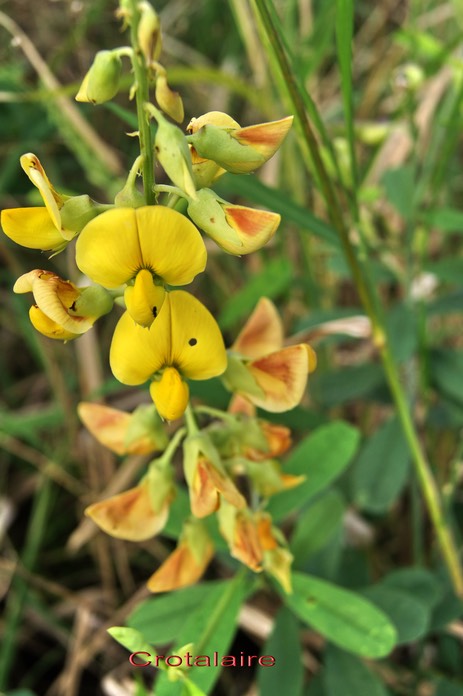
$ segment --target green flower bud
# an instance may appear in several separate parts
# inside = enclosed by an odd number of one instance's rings
[[[158,110],[153,105],[149,105],[149,113],[153,115],[157,119],[158,127],[156,132],[154,148],[157,158],[172,182],[192,199],[197,199],[196,191],[193,180],[193,175],[191,158],[189,149],[184,135],[180,129],[167,121]]]
[[[92,65],[84,78],[78,93],[75,97],[76,101],[100,104],[112,99],[118,92],[119,85],[122,68],[121,60],[116,51],[105,51],[100,51],[96,54]]]
[[[91,317],[98,318],[110,312],[113,306],[114,300],[110,293],[105,289],[98,285],[93,285],[83,289],[79,297],[76,299],[72,308],[72,313],[78,316]]]
[[[98,204],[90,198],[86,193],[82,195],[68,198],[60,209],[61,221],[64,228],[76,233],[80,232],[89,221],[109,208],[107,206]]]
[[[249,254],[265,245],[274,234],[280,222],[280,215],[271,212],[259,210],[229,203],[219,197],[211,189],[203,188],[198,192],[197,199],[189,201],[188,212],[191,219],[223,249],[229,253],[237,255]]]
[[[147,65],[150,66],[153,62],[158,60],[162,49],[162,46],[159,17],[152,6],[149,2],[144,1],[138,4],[138,8],[140,12],[140,18],[137,31],[137,37],[139,45]]]

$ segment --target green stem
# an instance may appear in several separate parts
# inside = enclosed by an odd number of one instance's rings
[[[411,453],[422,493],[447,567],[457,595],[463,596],[463,575],[458,556],[458,552],[452,532],[445,518],[440,493],[422,447],[414,425],[404,390],[401,385],[397,366],[394,360],[383,324],[376,310],[376,300],[373,289],[367,283],[355,249],[350,238],[343,211],[334,188],[320,156],[318,144],[307,116],[300,90],[295,74],[286,54],[280,37],[275,28],[269,8],[271,0],[254,0],[255,4],[268,38],[269,44],[277,60],[280,70],[285,77],[287,87],[302,134],[310,152],[315,167],[331,221],[336,228],[360,298],[372,324],[374,342],[379,352],[385,373],[409,449]]]
[[[181,441],[186,434],[187,430],[183,427],[176,431],[176,432],[162,455],[158,461],[160,461],[166,466],[170,465],[172,459]]]
[[[191,404],[189,402],[185,412],[185,418],[189,436],[195,436],[199,431]]]
[[[131,36],[131,42],[133,47],[132,64],[135,78],[137,117],[138,121],[140,153],[142,158],[142,167],[144,194],[147,206],[155,204],[154,183],[154,152],[150,124],[145,111],[145,104],[149,102],[149,80],[147,66],[138,41],[138,26],[140,19],[140,14],[137,0],[130,0],[131,18],[130,22]]]

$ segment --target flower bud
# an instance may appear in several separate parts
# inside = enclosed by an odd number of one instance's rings
[[[156,81],[155,94],[156,100],[161,110],[178,123],[182,123],[184,119],[184,110],[182,98],[179,93],[170,89],[165,74],[160,73],[158,76]]]
[[[73,233],[73,236],[81,231],[90,220],[108,209],[108,206],[100,205],[91,199],[87,194],[67,198],[60,210],[61,222],[63,227]]]
[[[75,99],[80,102],[87,102],[95,104],[100,104],[110,100],[116,95],[118,91],[122,68],[121,60],[116,51],[103,50],[98,52],[95,56],[93,63],[83,80]]]
[[[263,552],[260,544],[257,527],[253,515],[248,509],[238,510],[224,501],[218,512],[219,526],[220,532],[227,542],[231,555],[249,567],[255,572],[261,572],[263,568],[262,564],[263,558]]]
[[[149,113],[153,114],[157,120],[158,126],[156,133],[154,146],[156,155],[160,163],[171,180],[177,186],[191,198],[196,200],[196,191],[193,180],[193,173],[190,152],[185,137],[180,129],[167,121],[158,110],[150,105]]]
[[[229,116],[224,113],[222,121],[227,125],[215,125],[221,120],[217,117],[209,119],[207,114],[195,122],[190,130],[192,134],[188,136],[188,141],[194,148],[200,157],[212,160],[231,173],[250,173],[262,165],[273,156],[282,143],[290,128],[293,120],[292,116],[276,121],[256,125],[244,128],[230,126]],[[205,123],[198,129],[198,123]]]
[[[152,5],[148,1],[143,1],[138,4],[138,9],[140,12],[140,18],[137,30],[137,39],[142,53],[148,67],[159,58],[162,48],[162,44],[159,18]]]
[[[217,196],[212,190],[203,187],[198,193],[196,199],[189,202],[188,213],[191,219],[223,249],[229,253],[239,255],[252,253],[266,244],[274,235],[281,219],[279,214],[231,204]]]

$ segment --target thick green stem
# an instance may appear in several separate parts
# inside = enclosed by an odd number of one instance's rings
[[[147,205],[153,205],[155,201],[154,184],[154,155],[152,137],[149,120],[145,111],[145,104],[149,102],[149,77],[145,59],[141,51],[138,39],[138,26],[140,19],[137,0],[130,0],[131,16],[130,22],[131,36],[131,41],[133,48],[132,62],[135,79],[135,90],[139,135],[140,153],[142,157],[142,171],[145,201]]]
[[[369,287],[355,249],[351,241],[344,214],[334,187],[321,158],[317,141],[306,113],[300,87],[284,48],[281,38],[276,30],[269,7],[270,0],[254,0],[257,11],[266,32],[271,49],[284,76],[287,90],[295,111],[295,117],[306,144],[310,152],[332,224],[336,228],[360,298],[372,324],[374,342],[379,352],[392,396],[413,460],[421,490],[447,567],[457,594],[463,597],[463,575],[453,534],[445,518],[441,497],[430,466],[426,458],[413,422],[405,392],[400,381],[398,369],[392,354],[384,326],[376,310],[376,299],[374,295],[374,288]]]

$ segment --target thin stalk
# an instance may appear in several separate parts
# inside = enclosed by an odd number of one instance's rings
[[[384,326],[376,310],[376,299],[373,295],[374,289],[368,286],[354,246],[351,242],[340,202],[320,156],[318,144],[307,116],[295,74],[286,54],[280,37],[274,25],[269,7],[272,0],[254,0],[258,12],[267,35],[270,47],[285,78],[289,94],[305,141],[310,151],[330,218],[337,231],[360,298],[372,324],[374,342],[379,352],[392,396],[414,464],[418,480],[439,545],[457,595],[463,596],[463,575],[453,534],[445,518],[440,493],[422,447],[412,419],[406,395],[400,381],[398,369],[392,354]]]
[[[8,676],[19,644],[18,637],[23,612],[29,590],[29,585],[26,579],[20,574],[16,574],[13,583],[13,587],[8,599],[5,615],[5,628],[0,653],[0,693],[8,687]],[[44,531],[50,499],[51,487],[51,482],[46,476],[42,476],[36,493],[23,554],[21,560],[22,567],[27,571],[32,571],[38,555]]]
[[[132,63],[135,79],[135,89],[140,151],[142,158],[142,169],[144,194],[147,205],[153,205],[155,201],[154,184],[154,155],[151,129],[144,105],[149,102],[149,76],[145,60],[138,41],[138,26],[140,19],[140,14],[137,0],[130,0],[131,20],[130,19],[131,41],[133,48]]]
[[[244,577],[247,573],[247,569],[242,567],[236,574],[225,591],[220,598],[216,605],[212,609],[204,631],[200,639],[196,645],[195,643],[195,654],[198,655],[202,654],[210,638],[216,633],[221,622],[223,613],[233,596],[239,587]]]

